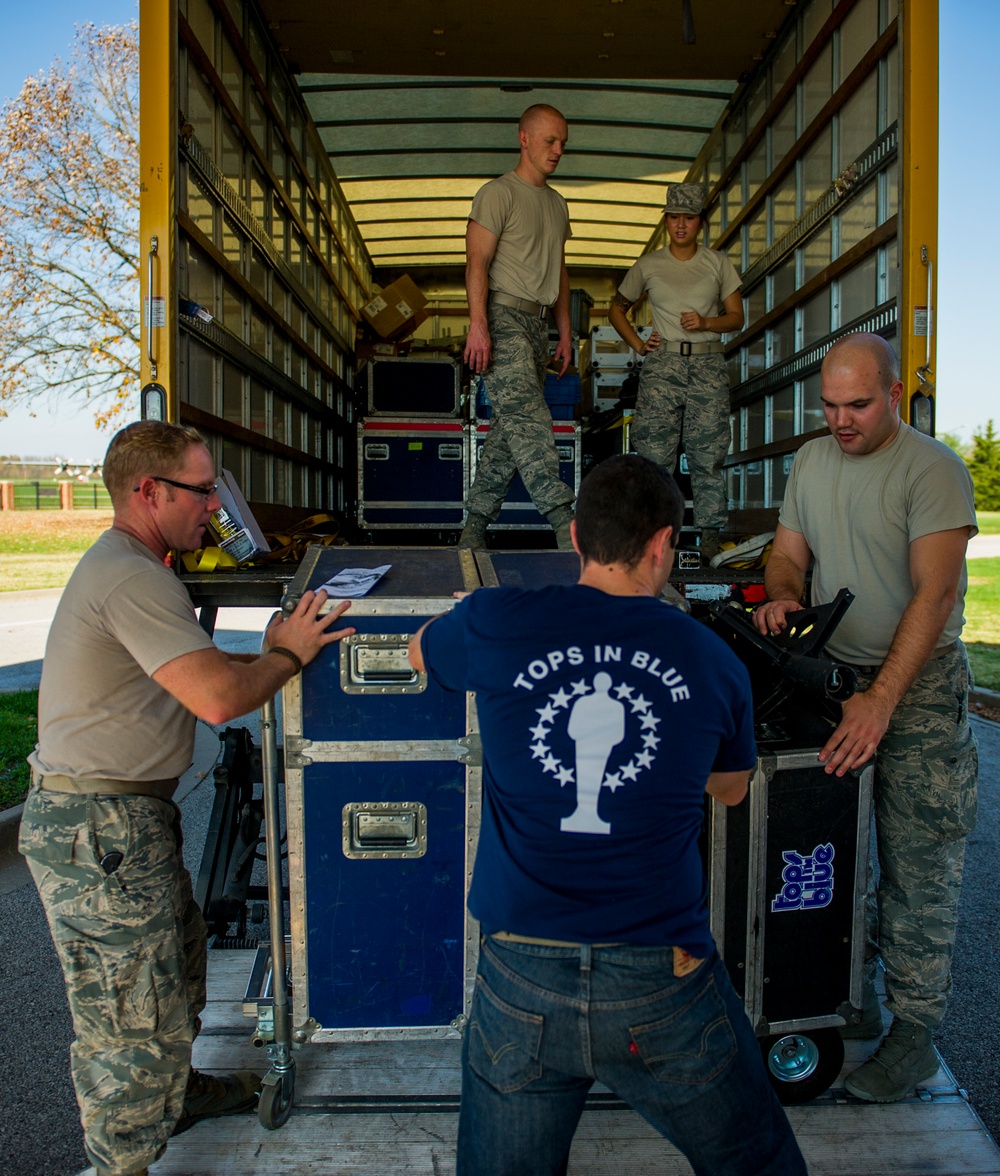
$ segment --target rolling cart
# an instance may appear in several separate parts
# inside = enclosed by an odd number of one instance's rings
[[[837,1027],[859,1022],[865,937],[864,906],[868,867],[873,765],[841,777],[826,774],[817,754],[840,719],[839,703],[854,695],[855,671],[823,656],[823,648],[853,597],[844,589],[830,605],[794,613],[786,633],[774,638],[759,634],[741,606],[722,602],[710,604],[710,623],[750,670],[759,756],[746,800],[731,810],[714,800],[708,805],[704,849],[709,883],[711,931],[760,1041],[770,1080],[783,1104],[807,1102],[827,1089],[841,1069],[845,1048]]]

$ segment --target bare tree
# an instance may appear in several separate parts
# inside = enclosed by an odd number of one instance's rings
[[[28,78],[19,95],[0,110],[0,418],[4,415],[4,401],[37,399],[49,393],[89,399],[98,424],[106,424],[126,409],[139,377],[139,271],[138,244],[139,180],[138,25],[125,26],[79,25],[68,67],[57,58],[49,70]]]

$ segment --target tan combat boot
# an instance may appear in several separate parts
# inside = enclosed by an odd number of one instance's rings
[[[545,517],[554,531],[558,550],[569,551],[574,551],[570,527],[573,517],[573,507],[567,504],[555,508],[547,513]]]
[[[899,1101],[920,1083],[933,1076],[938,1068],[938,1058],[933,1044],[931,1030],[920,1024],[904,1021],[897,1018],[893,1022],[888,1034],[869,1060],[845,1078],[844,1084],[849,1093],[865,1101],[882,1103]]]
[[[486,533],[490,520],[479,514],[469,512],[466,523],[457,542],[457,548],[474,549],[486,548]]]

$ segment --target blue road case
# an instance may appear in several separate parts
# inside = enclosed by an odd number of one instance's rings
[[[452,417],[400,418],[381,418],[360,420],[358,427],[358,524],[367,530],[411,528],[424,529],[459,528],[464,524],[466,499],[470,480],[470,453],[468,429],[463,422]]]
[[[358,633],[330,646],[283,689],[283,706],[294,1022],[299,1037],[315,1040],[452,1036],[458,1032],[471,990],[478,945],[477,929],[464,908],[478,826],[481,773],[474,705],[469,696],[446,692],[409,667],[405,649],[410,636],[428,619],[454,606],[453,593],[480,585],[472,553],[442,548],[309,548],[287,593],[291,602],[346,568],[392,565],[366,597],[354,601],[346,620]]]
[[[500,512],[490,529],[506,531],[519,530],[548,530],[549,525],[546,519],[537,511],[519,474],[516,474]],[[580,423],[553,421],[553,434],[559,458],[559,477],[578,495],[581,475],[581,428]],[[473,434],[471,461],[471,480],[474,481],[478,460],[490,428],[489,422],[479,421],[472,426]]]

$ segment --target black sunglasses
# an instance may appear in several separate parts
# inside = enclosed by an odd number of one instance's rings
[[[217,490],[218,482],[214,483],[210,486],[197,486],[158,476],[151,476],[153,480],[170,485],[174,487],[186,490],[201,496],[207,501]],[[133,488],[133,492],[138,492],[141,487],[137,486]]]

